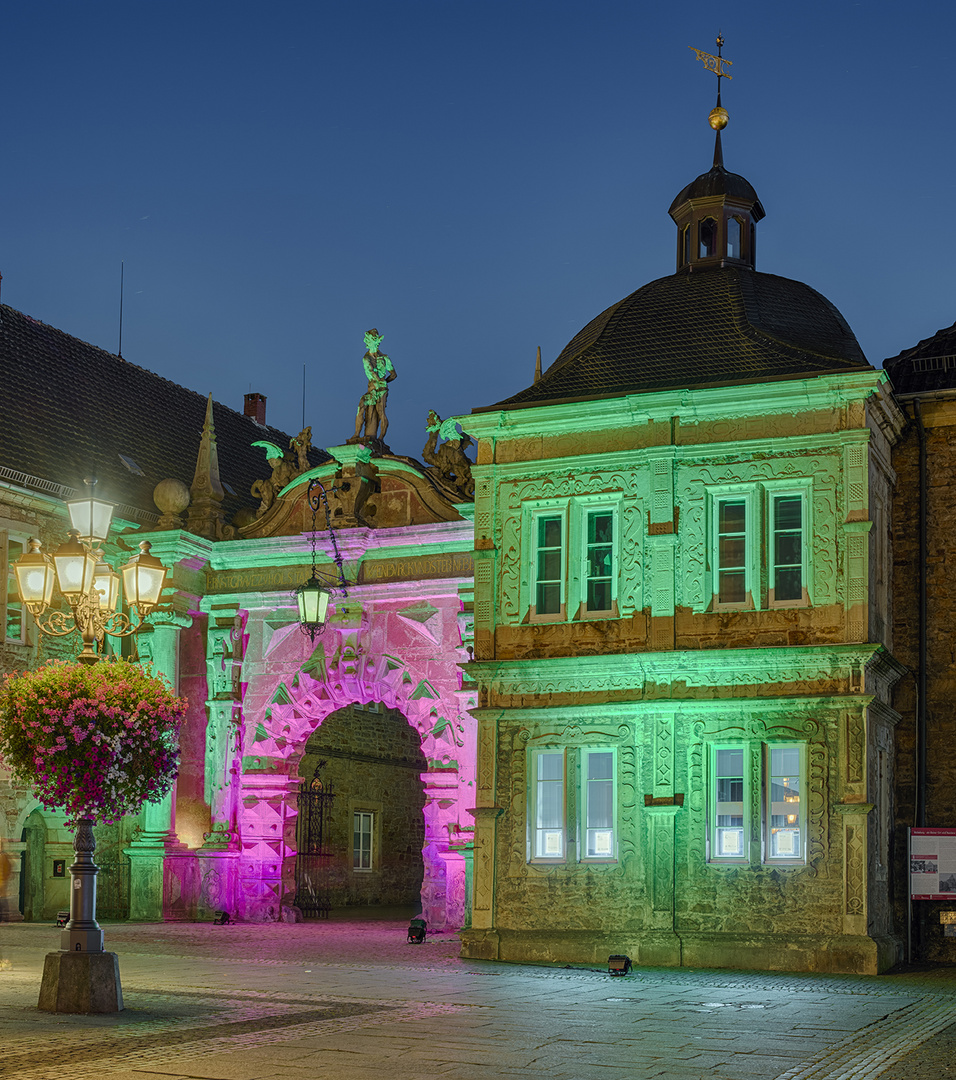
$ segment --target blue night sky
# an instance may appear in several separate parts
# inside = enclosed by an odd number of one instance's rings
[[[419,456],[428,409],[446,416],[500,400],[531,383],[538,344],[546,367],[581,326],[623,295],[675,269],[675,227],[665,212],[677,191],[711,164],[715,81],[687,46],[710,50],[721,29],[734,80],[723,83],[725,164],[752,181],[768,213],[758,228],[758,269],[805,281],[837,304],[874,365],[956,320],[955,265],[940,243],[954,215],[953,54],[956,4],[831,1],[669,4],[570,0],[311,2],[28,2],[6,6],[2,87],[4,134],[0,260],[3,302],[105,349],[117,349],[120,265],[125,260],[124,357],[238,409],[250,388],[268,396],[268,421],[293,432],[301,428],[303,364],[307,371],[306,417],[320,446],[346,441],[365,382],[361,367],[364,330],[377,325],[399,375],[389,394],[392,451]]]

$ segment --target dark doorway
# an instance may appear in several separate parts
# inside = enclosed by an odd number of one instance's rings
[[[334,795],[330,787],[326,786],[320,774],[326,763],[323,759],[316,766],[312,780],[301,784],[298,795],[296,882],[295,904],[306,918],[327,918],[331,905],[329,883],[331,862],[333,854],[328,841],[328,827]]]
[[[322,803],[322,858],[314,871],[323,875],[330,907],[417,905],[420,899],[423,876],[424,814],[425,801],[423,775],[428,767],[418,734],[400,711],[375,703],[350,705],[329,715],[309,739],[300,766],[300,777],[320,776],[325,792],[334,789],[336,799]],[[299,877],[312,857],[307,850],[303,808],[300,802],[298,834],[297,891],[303,897]],[[309,909],[297,900],[305,915]]]

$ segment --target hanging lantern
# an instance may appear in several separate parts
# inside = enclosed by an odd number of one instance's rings
[[[313,576],[296,590],[299,623],[304,632],[308,633],[312,642],[324,626],[327,618],[329,604],[331,596],[330,591],[316,578],[313,566]]]

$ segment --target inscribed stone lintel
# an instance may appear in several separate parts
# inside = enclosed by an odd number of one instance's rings
[[[654,796],[650,794],[644,794],[644,803],[645,809],[655,809],[663,807],[679,809],[682,808],[684,800],[684,793],[667,796]]]

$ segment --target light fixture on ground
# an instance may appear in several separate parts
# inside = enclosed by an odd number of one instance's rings
[[[91,492],[87,498],[67,503],[71,521],[70,538],[51,554],[40,552],[41,542],[33,537],[29,542],[30,549],[14,564],[20,598],[33,616],[40,631],[50,636],[63,637],[78,631],[84,646],[77,658],[79,662],[92,664],[97,661],[106,636],[125,637],[135,632],[159,602],[167,571],[160,561],[151,555],[149,541],[141,541],[139,554],[135,555],[121,568],[124,595],[132,617],[117,609],[120,575],[105,561],[101,545],[108,537],[113,507],[93,495],[94,480],[86,480]],[[54,585],[58,585],[71,610],[48,610],[53,597]]]
[[[608,973],[613,976],[624,976],[628,974],[632,966],[632,962],[628,956],[621,954],[614,954],[609,956],[608,961]]]
[[[312,643],[325,626],[331,597],[339,592],[345,598],[348,594],[348,584],[344,575],[342,558],[331,522],[331,517],[326,489],[318,479],[312,479],[308,486],[306,498],[312,513],[311,548],[311,578],[296,589],[299,625],[302,631],[308,635]],[[327,530],[331,541],[334,562],[338,573],[337,579],[320,573],[316,565],[316,519],[320,506],[324,509]]]

